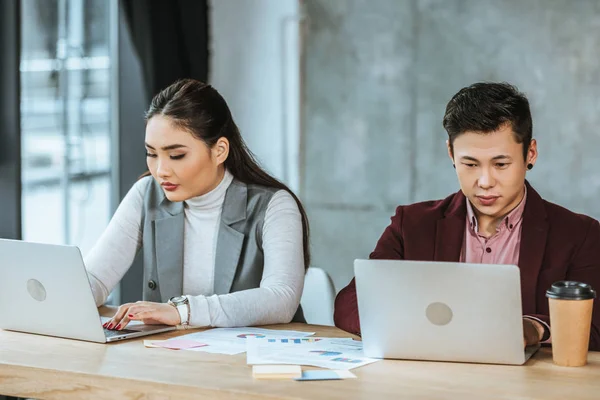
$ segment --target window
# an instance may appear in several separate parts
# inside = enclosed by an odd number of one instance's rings
[[[102,0],[21,0],[22,18],[21,24],[22,36],[20,72],[21,76],[22,212],[23,240],[77,245],[86,253],[96,241],[110,219],[112,182],[110,165],[112,132],[111,103],[113,82],[115,75],[112,71],[110,34],[113,21],[111,9],[117,2]]]

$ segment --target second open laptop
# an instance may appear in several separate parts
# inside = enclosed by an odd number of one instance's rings
[[[504,364],[524,364],[540,346],[533,346],[524,349],[519,267],[512,265],[500,265],[390,260],[355,260],[354,265],[360,323],[365,356],[383,358]]]
[[[76,246],[44,244],[13,240],[0,239],[0,328],[10,330],[59,337],[104,343],[175,330],[174,326],[131,324],[121,331],[112,331],[104,329],[93,296],[80,251]]]

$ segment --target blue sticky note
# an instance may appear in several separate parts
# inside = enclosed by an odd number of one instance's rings
[[[302,372],[302,376],[298,378],[294,378],[294,380],[301,381],[326,380],[338,380],[342,379],[339,374],[334,371],[324,370],[308,370]]]

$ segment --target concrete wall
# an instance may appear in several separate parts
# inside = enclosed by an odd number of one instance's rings
[[[534,121],[534,137],[538,138],[540,157],[529,178],[544,198],[580,212],[600,218],[600,25],[600,2],[593,0],[421,0],[306,0],[305,5],[308,21],[305,49],[303,156],[301,160],[302,191],[312,225],[312,244],[314,264],[326,269],[332,276],[338,290],[351,279],[353,258],[367,258],[397,205],[445,196],[459,188],[445,148],[446,135],[441,122],[446,103],[461,87],[480,80],[507,81],[517,85],[530,99]]]
[[[112,151],[116,153],[118,168],[118,176],[112,178],[118,185],[116,193],[120,202],[140,176],[147,169],[145,153],[141,148],[145,135],[145,123],[143,117],[148,105],[148,95],[144,87],[142,65],[135,51],[123,10],[119,10],[118,45],[118,112],[119,116],[118,125],[119,130],[118,141]],[[143,279],[143,262],[141,251],[135,259],[132,265],[121,281],[119,288],[109,298],[109,304],[119,304],[138,301],[142,299]]]
[[[211,39],[210,82],[226,99],[244,138],[263,166],[276,177],[285,181],[296,191],[298,184],[298,150],[300,97],[299,99],[300,77],[299,5],[298,0],[213,0],[210,4],[210,31]]]

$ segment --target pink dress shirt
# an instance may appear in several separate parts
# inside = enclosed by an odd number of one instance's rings
[[[523,213],[526,202],[527,192],[525,189],[525,194],[521,202],[501,221],[496,229],[496,233],[490,237],[486,237],[478,233],[478,223],[472,205],[468,199],[466,203],[467,207],[467,213],[465,235],[461,252],[460,261],[470,263],[493,264],[505,264],[518,265],[520,248]],[[550,331],[550,327],[543,321],[537,318],[530,316],[523,317],[538,321]],[[550,339],[545,342],[549,343]]]

